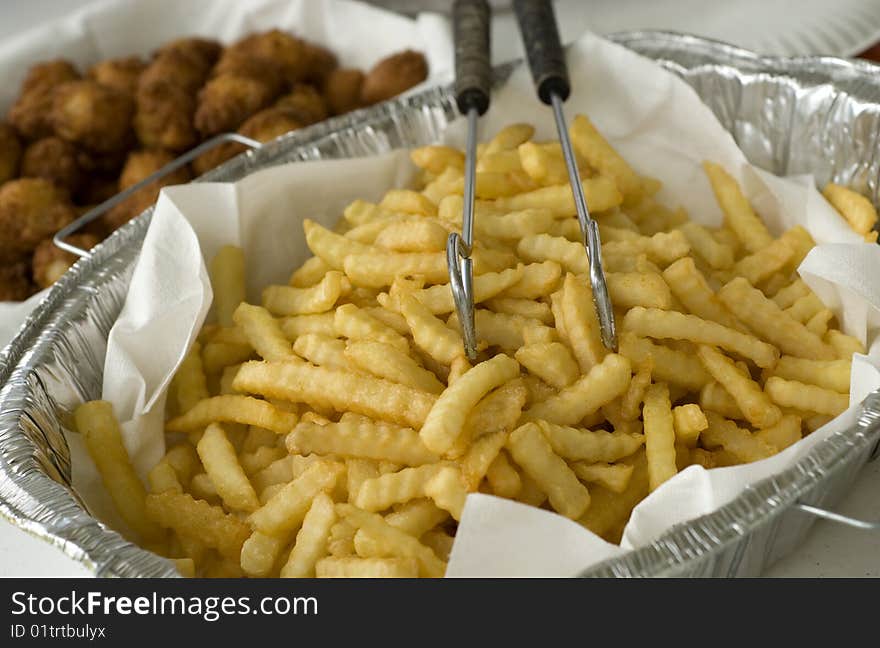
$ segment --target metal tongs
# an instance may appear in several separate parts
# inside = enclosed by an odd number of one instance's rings
[[[614,315],[607,288],[601,257],[601,243],[597,223],[590,217],[563,111],[563,103],[570,94],[570,82],[552,3],[548,0],[512,0],[522,36],[531,72],[539,98],[544,103],[552,106],[560,143],[566,163],[582,237],[589,260],[591,288],[599,322],[602,342],[610,350],[617,351],[617,340]]]
[[[468,125],[466,148],[462,234],[450,233],[447,244],[447,259],[452,293],[460,324],[466,354],[471,361],[475,361],[477,353],[474,312],[473,269],[472,259],[476,155],[478,118],[489,108],[491,85],[490,38],[491,10],[486,0],[456,0],[453,7],[456,79],[455,84],[456,101],[459,111],[467,117]]]

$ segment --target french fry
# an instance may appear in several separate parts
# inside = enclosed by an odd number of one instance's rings
[[[631,333],[622,333],[620,337],[620,354],[629,360],[635,366],[640,366],[649,360],[652,364],[652,373],[657,380],[680,386],[689,391],[697,391],[712,380],[697,358],[692,354],[661,344],[656,344],[648,339],[638,337]]]
[[[551,236],[550,234],[542,233],[523,237],[517,245],[517,255],[535,265],[542,265],[551,262],[568,272],[576,274],[584,274],[588,272],[588,263],[584,246],[580,243],[570,241],[562,237]]]
[[[336,557],[350,556],[355,553],[354,540],[357,530],[353,525],[343,519],[338,521],[332,525],[329,533],[327,549],[330,555]]]
[[[234,383],[236,389],[250,393],[256,393],[272,398],[279,398],[321,407],[332,407],[342,411],[350,411],[416,428],[422,425],[436,399],[434,395],[380,379],[322,367],[314,367],[303,364],[251,362],[243,364]]]
[[[517,498],[522,490],[522,481],[519,474],[508,461],[506,453],[502,450],[495,458],[488,468],[486,475],[486,479],[493,493],[501,497],[511,498]]]
[[[442,455],[451,448],[462,431],[468,414],[482,397],[495,388],[519,375],[519,364],[509,356],[499,355],[488,361],[478,364],[442,393],[432,408],[420,430],[420,435],[425,445],[431,450]]]
[[[420,537],[426,532],[447,520],[449,516],[448,512],[440,508],[429,498],[411,500],[393,512],[385,516],[385,521],[390,525],[415,537]]]
[[[359,508],[368,511],[381,511],[389,508],[394,504],[403,503],[426,496],[425,486],[437,473],[441,466],[435,463],[416,467],[405,468],[397,472],[387,473],[374,478],[365,480],[361,485],[354,503]]]
[[[834,318],[834,314],[830,309],[824,308],[807,321],[805,325],[808,330],[821,338],[824,336],[828,329],[829,322]]]
[[[720,446],[735,456],[739,461],[746,462],[756,461],[776,454],[777,448],[769,444],[763,439],[745,429],[738,427],[733,421],[727,420],[713,412],[707,412],[707,418],[709,425],[701,434],[701,441],[704,446],[711,449]]]
[[[715,412],[726,418],[742,420],[745,420],[745,416],[731,395],[717,382],[711,381],[704,386],[700,393],[699,404],[702,409]]]
[[[675,436],[676,442],[691,448],[695,446],[700,432],[708,427],[708,422],[705,415],[698,404],[687,404],[680,406],[674,407],[672,411]]]
[[[166,423],[166,429],[173,432],[184,432],[198,430],[212,423],[231,422],[257,426],[270,429],[279,434],[285,434],[291,430],[297,421],[296,415],[277,409],[268,402],[242,395],[222,395],[200,401],[186,413]],[[235,382],[240,379],[240,370]]]
[[[198,499],[207,501],[212,504],[221,504],[220,499],[212,480],[206,473],[198,473],[190,480],[189,489],[192,495]]]
[[[547,327],[537,320],[530,320],[521,316],[498,313],[478,308],[475,312],[475,326],[477,330],[478,341],[490,346],[497,346],[505,353],[512,355],[526,343],[525,339],[528,334],[532,340],[547,340],[552,337],[552,330]],[[454,329],[459,329],[458,314],[454,312],[447,322],[447,326]]]
[[[288,281],[289,285],[296,288],[306,288],[315,285],[321,281],[328,271],[332,269],[324,260],[316,256],[307,260],[302,266],[292,273]]]
[[[706,228],[694,222],[687,222],[678,227],[684,233],[694,253],[714,269],[728,269],[734,264],[734,253],[732,248],[716,240]]]
[[[654,490],[677,473],[673,416],[670,404],[668,387],[663,383],[657,383],[650,386],[646,392],[643,411],[645,436],[645,448],[648,465],[649,485],[650,491]]]
[[[478,161],[476,167],[478,172],[510,173],[523,170],[517,149],[505,149],[486,155],[481,156]]]
[[[423,195],[413,190],[399,189],[390,189],[385,195],[379,203],[379,207],[389,211],[433,217],[437,217],[437,209],[435,204]]]
[[[591,486],[592,503],[585,515],[579,518],[578,522],[594,533],[609,540],[609,534],[627,520],[632,510],[649,492],[649,480],[646,456],[644,451],[640,451],[632,457],[626,459],[623,463],[633,466],[633,470],[625,491],[619,494],[601,486]],[[619,539],[612,536],[611,540],[615,541]]]
[[[498,211],[507,212],[519,211],[529,209],[549,209],[560,217],[577,215],[570,185],[566,183],[543,187],[508,197],[499,198],[493,202]],[[616,207],[622,203],[623,197],[611,177],[600,175],[581,180],[586,201],[592,211],[600,212]]]
[[[515,123],[507,126],[498,131],[494,137],[486,144],[485,148],[479,158],[482,159],[492,155],[500,151],[513,150],[530,139],[534,134],[534,128],[532,125],[523,123]]]
[[[627,359],[617,354],[608,354],[601,363],[592,368],[589,373],[543,402],[532,405],[524,414],[527,420],[541,419],[562,425],[575,424],[601,407],[624,393],[629,385],[631,377],[631,365]]]
[[[804,324],[824,309],[824,305],[813,292],[811,292],[806,295],[797,299],[793,305],[783,311],[797,321]]]
[[[213,482],[218,494],[226,506],[234,510],[250,512],[259,508],[259,501],[255,492],[237,457],[234,449],[222,427],[215,423],[210,423],[196,446],[198,453],[206,472]]]
[[[794,444],[802,438],[801,429],[801,418],[795,415],[789,414],[785,414],[776,425],[757,431],[755,436],[770,445],[781,451]]]
[[[649,260],[664,268],[673,262],[689,253],[690,245],[683,233],[677,230],[669,232],[659,232],[649,237],[643,237],[622,241],[613,241],[602,245],[603,255],[613,256],[626,255],[635,256],[641,254],[646,254]]]
[[[452,167],[460,170],[464,170],[464,155],[460,150],[447,146],[431,145],[413,149],[410,153],[410,157],[414,164],[435,174],[441,174],[448,167]]]
[[[645,392],[652,381],[653,361],[650,357],[638,365],[638,371],[633,377],[627,390],[621,398],[620,407],[620,414],[623,420],[630,421],[636,420],[640,414],[641,405]]]
[[[791,306],[800,298],[812,294],[809,288],[801,279],[797,279],[779,290],[772,298],[780,309],[785,309]]]
[[[663,271],[663,277],[675,295],[682,303],[689,312],[705,320],[713,321],[726,327],[743,332],[747,332],[744,325],[722,304],[710,287],[704,277],[696,267],[692,258],[686,257],[673,263]]]
[[[463,345],[460,336],[438,319],[422,304],[411,295],[405,294],[400,297],[401,312],[405,318],[411,330],[415,344],[439,362],[448,365],[457,357],[464,355]]]
[[[242,452],[239,457],[239,461],[244,472],[249,477],[269,466],[277,460],[286,456],[286,451],[283,447],[273,446],[262,446],[251,452]],[[274,435],[277,441],[277,436],[269,430],[264,430]]]
[[[616,272],[614,273],[606,273],[606,280],[610,298],[616,307],[626,309],[636,306],[640,306],[667,309],[671,308],[672,302],[669,286],[660,275],[653,273],[631,272]]]
[[[169,490],[179,493],[183,493],[183,487],[173,467],[164,459],[153,467],[148,474],[148,481],[151,493],[160,493]]]
[[[334,319],[334,329],[336,334],[353,340],[368,339],[374,339],[391,345],[402,351],[407,351],[409,347],[407,342],[399,333],[365,311],[352,304],[343,304],[336,308]]]
[[[554,452],[567,460],[574,461],[584,461],[589,463],[612,462],[637,452],[646,440],[643,435],[624,432],[607,432],[602,430],[594,431],[569,427],[539,420],[535,423],[547,439]]]
[[[290,539],[287,535],[283,536],[274,536],[265,534],[259,531],[254,531],[241,547],[240,564],[244,573],[252,577],[265,577],[270,575],[274,566]]]
[[[344,470],[344,465],[327,461],[317,461],[307,468],[303,474],[288,484],[265,504],[251,514],[249,520],[254,529],[269,535],[279,536],[291,531],[300,525],[314,498],[319,492],[331,490]]]
[[[239,304],[245,300],[245,262],[243,250],[236,246],[224,245],[217,253],[211,261],[209,271],[213,293],[213,302],[220,326],[231,326],[233,322],[233,313]]]
[[[194,498],[187,494],[178,494],[170,491],[148,495],[144,503],[147,516],[161,527],[171,529],[180,535],[196,538],[205,545],[215,549],[223,556],[238,563],[242,546],[252,532],[247,524],[233,515],[225,513],[222,508]]]
[[[378,377],[431,393],[438,394],[445,388],[433,373],[419,366],[411,356],[391,345],[381,342],[369,340],[350,342],[345,350],[345,358],[355,366]]]
[[[185,413],[201,400],[209,397],[206,378],[201,357],[201,345],[198,341],[194,341],[190,349],[180,365],[173,379],[173,383],[179,412]]]
[[[573,462],[570,466],[578,478],[584,481],[597,484],[615,493],[625,493],[634,469],[632,465],[620,464]]]
[[[318,366],[357,373],[354,366],[348,360],[345,354],[346,345],[343,340],[317,333],[307,333],[298,337],[293,345],[293,349],[297,355]]]
[[[748,374],[736,367],[732,360],[713,347],[700,344],[697,351],[698,356],[706,369],[721,386],[732,396],[740,410],[751,424],[759,428],[765,428],[777,424],[782,416],[781,411],[770,400],[758,384],[754,382]]]
[[[565,276],[562,300],[562,310],[565,321],[565,328],[569,343],[579,364],[581,373],[585,374],[600,363],[605,356],[606,350],[600,338],[599,324],[591,292],[586,284],[570,273]]]
[[[514,460],[547,494],[554,509],[561,514],[572,519],[576,519],[583,515],[590,505],[590,494],[584,485],[579,482],[576,476],[561,457],[555,453],[539,427],[534,423],[527,423],[512,432],[508,440],[508,447]]]
[[[782,356],[776,366],[766,372],[765,379],[770,376],[775,376],[808,384],[812,384],[823,388],[842,393],[849,393],[850,387],[850,376],[852,363],[850,359],[823,361],[812,360],[790,356]]]
[[[289,342],[284,335],[278,322],[266,309],[241,302],[231,317],[237,326],[241,327],[251,347],[263,358],[267,360],[289,361],[297,359]]]
[[[468,414],[461,434],[447,453],[448,457],[457,458],[462,457],[468,449],[473,441],[497,431],[511,431],[519,419],[524,405],[528,397],[528,391],[521,378],[508,382],[488,394],[478,402]]]
[[[580,376],[580,369],[566,346],[558,342],[538,343],[524,346],[517,350],[515,356],[516,360],[528,370],[549,384],[559,389],[569,386]]]
[[[316,564],[315,569],[317,578],[416,578],[419,574],[419,564],[414,558],[361,558],[350,556],[339,557],[333,556],[320,559]]]
[[[309,219],[304,219],[303,224],[307,245],[314,254],[333,270],[342,271],[345,260],[349,255],[369,253],[376,249],[371,246],[362,244],[329,230]],[[345,214],[348,216],[348,209]]]
[[[441,560],[448,561],[454,541],[453,537],[447,533],[441,530],[431,530],[420,536],[420,541],[427,546],[431,548],[434,552]]]
[[[474,277],[474,303],[478,304],[490,299],[519,282],[525,274],[524,266],[520,264],[515,268],[510,268],[497,272],[489,272]],[[413,296],[433,314],[437,315],[452,312],[455,308],[449,284],[441,284],[413,292]]]
[[[850,189],[833,183],[828,183],[822,191],[823,195],[844,218],[855,232],[864,235],[868,235],[877,222],[878,216],[876,211],[868,198]]]
[[[772,375],[765,383],[765,391],[772,401],[781,407],[795,408],[800,410],[822,414],[834,417],[846,410],[849,406],[850,394],[843,394],[819,387],[792,380],[787,380]]]
[[[253,349],[247,344],[233,344],[227,343],[209,342],[203,347],[202,354],[202,363],[205,373],[210,374],[215,374],[222,371],[225,367],[239,364],[253,357],[254,353]]]
[[[399,557],[415,559],[418,563],[419,575],[436,578],[442,577],[445,572],[446,564],[435,555],[431,549],[420,543],[417,539],[390,525],[378,514],[367,512],[349,504],[337,504],[337,513],[359,529],[366,529],[389,554]]]
[[[424,493],[440,508],[449,512],[456,521],[460,521],[467,493],[461,472],[457,466],[444,465],[427,481],[424,487]]]
[[[494,298],[486,301],[485,306],[491,311],[500,314],[505,314],[528,319],[540,321],[543,325],[553,325],[553,316],[549,305],[545,303],[526,299],[506,298]]]
[[[747,325],[755,331],[760,331],[762,336],[777,346],[786,354],[817,360],[830,360],[834,358],[834,351],[817,336],[796,320],[790,317],[771,300],[767,299],[760,291],[752,287],[741,277],[724,285],[718,293],[721,300],[730,308],[735,304],[740,310],[740,316]]]
[[[506,443],[507,435],[503,430],[482,436],[473,443],[462,458],[460,463],[462,476],[467,491],[475,492],[490,466]]]
[[[755,213],[743,193],[736,180],[731,176],[719,165],[706,161],[703,165],[704,171],[708,177],[717,201],[724,213],[725,225],[731,229],[742,244],[751,253],[755,253],[770,244],[773,240],[765,225]]]
[[[94,462],[103,483],[109,493],[118,512],[127,525],[146,542],[159,541],[163,535],[161,530],[150,517],[149,511],[145,506],[146,491],[136,473],[123,443],[119,424],[114,415],[111,402],[97,400],[84,403],[78,406],[73,414],[77,430],[84,440],[87,451]],[[173,495],[173,491],[164,491]]]
[[[794,255],[794,250],[789,241],[794,239],[793,229],[788,231],[779,238],[773,240],[770,244],[754,253],[739,260],[734,267],[734,272],[743,277],[752,285],[756,285],[770,276],[784,268]]]
[[[299,423],[287,437],[287,448],[293,454],[307,454],[334,455],[343,457],[385,460],[408,466],[416,466],[437,462],[440,458],[425,447],[418,433],[411,429],[385,423],[377,423],[367,418],[355,421],[349,420],[322,426],[310,423]]]
[[[552,293],[559,285],[562,275],[562,267],[554,261],[545,261],[540,263],[532,263],[524,266],[522,276],[519,281],[498,293],[498,297],[524,299],[535,299]],[[475,276],[475,291],[477,278]]]
[[[859,339],[845,334],[839,331],[832,329],[827,332],[825,336],[826,343],[833,348],[837,357],[846,360],[851,360],[854,353],[865,354],[865,346]]]
[[[351,288],[348,279],[341,273],[335,270],[327,272],[319,283],[307,288],[298,288],[282,285],[272,285],[265,288],[262,296],[263,306],[274,315],[285,316],[313,314],[326,312],[343,296],[349,292]]]
[[[437,222],[428,220],[416,220],[411,222],[392,222],[385,226],[375,239],[375,245],[388,250],[399,252],[433,252],[445,250],[446,242],[449,232]]]
[[[327,543],[330,529],[335,523],[337,518],[333,501],[324,493],[318,493],[313,500],[296,537],[295,543],[286,563],[281,570],[281,578],[306,578],[315,576],[317,562],[328,554]]]
[[[622,322],[621,330],[632,332],[638,335],[657,338],[669,338],[689,341],[701,344],[718,346],[752,360],[762,368],[773,366],[778,361],[779,353],[776,348],[754,337],[693,315],[688,315],[672,311],[666,311],[636,307],[628,311]]]
[[[569,129],[573,146],[584,158],[592,168],[596,169],[602,174],[611,177],[628,203],[638,202],[642,195],[640,178],[624,159],[605,139],[585,115],[577,115],[573,120]]]

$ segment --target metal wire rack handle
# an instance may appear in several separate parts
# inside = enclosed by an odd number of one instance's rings
[[[59,248],[81,257],[88,257],[90,252],[67,242],[66,239],[97,219],[141,189],[179,169],[203,154],[225,143],[238,143],[253,149],[261,147],[260,142],[236,133],[226,133],[215,136],[173,160],[146,178],[98,205],[81,216],[57,232],[53,238],[53,243]]]

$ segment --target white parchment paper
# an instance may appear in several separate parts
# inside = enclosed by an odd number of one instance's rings
[[[147,57],[161,45],[175,38],[195,35],[213,38],[229,43],[249,33],[275,28],[288,30],[313,42],[327,46],[339,57],[340,65],[367,69],[384,57],[407,48],[423,52],[429,64],[429,79],[408,92],[451,77],[450,35],[430,20],[426,23],[359,2],[348,0],[182,0],[107,0],[93,3],[63,18],[27,31],[0,43],[0,115],[4,115],[18,95],[20,86],[29,67],[35,63],[60,57],[70,59],[83,71],[100,59],[136,55]],[[0,302],[0,349],[7,344],[45,293],[41,292],[24,302]]]
[[[376,199],[388,188],[406,181],[412,171],[403,152],[379,158],[292,164],[257,173],[234,185],[194,185],[167,189],[160,200],[124,308],[110,336],[105,367],[104,397],[116,403],[117,414],[124,422],[126,444],[141,472],[152,466],[162,453],[161,414],[165,387],[201,323],[211,301],[204,263],[223,242],[243,245],[251,270],[250,299],[265,282],[281,280],[308,255],[299,224],[305,216],[329,224],[339,219],[343,206],[355,198]],[[872,342],[877,331],[880,287],[869,279],[880,276],[880,247],[863,243],[843,223],[806,178],[780,179],[749,166],[729,135],[685,83],[636,54],[588,34],[570,50],[569,64],[575,90],[566,107],[569,116],[585,111],[639,172],[664,181],[662,198],[671,205],[684,205],[696,221],[718,223],[722,216],[699,164],[705,158],[721,163],[739,180],[748,196],[776,234],[797,223],[806,225],[819,244],[802,264],[801,275],[838,314],[847,332]],[[571,576],[592,564],[652,540],[676,523],[707,513],[735,497],[746,486],[794,463],[816,443],[853,420],[851,411],[779,455],[757,463],[708,471],[693,465],[664,484],[636,508],[619,547],[608,544],[572,522],[554,514],[485,495],[469,495],[449,564],[448,576]],[[536,101],[527,70],[522,69],[495,95],[492,109],[484,121],[484,136],[514,120],[536,124],[539,138],[555,137],[550,110]],[[853,402],[880,384],[880,354],[858,358],[853,371]],[[448,140],[461,143],[461,123],[449,129]],[[87,478],[90,468],[75,464],[74,481]],[[88,499],[105,497],[99,489],[84,493]]]

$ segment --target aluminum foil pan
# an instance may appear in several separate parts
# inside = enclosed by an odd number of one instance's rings
[[[107,335],[122,306],[131,273],[152,213],[149,209],[98,246],[90,257],[79,261],[54,287],[25,323],[18,336],[0,354],[0,513],[22,528],[54,544],[100,576],[175,576],[171,563],[132,544],[91,516],[71,488],[71,457],[63,433],[73,406],[100,396]],[[627,32],[610,38],[655,60],[690,83],[728,129],[752,163],[778,174],[812,173],[820,184],[833,180],[869,194],[877,204],[880,181],[880,70],[871,64],[830,58],[767,59],[728,45],[673,33]],[[672,529],[651,545],[595,567],[586,576],[752,576],[799,544],[813,520],[795,508],[798,503],[830,506],[845,492],[880,440],[880,395],[874,393],[864,401],[857,425],[826,440],[793,468],[755,485],[722,509]],[[436,88],[289,134],[230,161],[199,180],[234,181],[258,169],[297,160],[367,155],[432,142],[457,114],[450,88]],[[510,65],[496,70],[499,84],[510,74]]]

